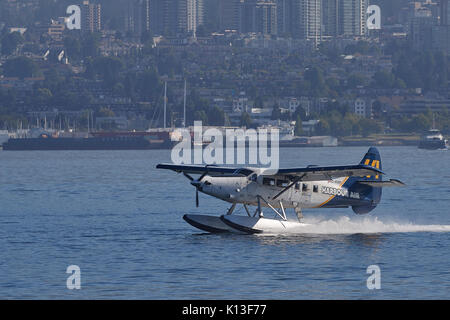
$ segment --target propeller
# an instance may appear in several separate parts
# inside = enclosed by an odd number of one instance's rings
[[[184,172],[183,173],[184,176],[190,180],[192,185],[195,186],[196,190],[196,207],[199,207],[199,189],[201,188],[202,184],[202,180],[208,173],[207,169],[199,178],[195,180],[193,177],[188,174]]]
[[[196,206],[198,209],[199,205],[199,197],[198,188],[196,188]]]

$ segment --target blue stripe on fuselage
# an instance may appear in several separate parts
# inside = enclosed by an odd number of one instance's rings
[[[375,203],[373,200],[377,198],[375,194],[377,191],[373,189],[382,189],[380,188],[375,188],[368,186],[357,184],[358,179],[360,181],[360,177],[349,177],[345,183],[343,184],[341,188],[348,189],[348,193],[346,197],[338,195],[321,207],[325,208],[339,208],[353,206],[358,206],[371,205]]]

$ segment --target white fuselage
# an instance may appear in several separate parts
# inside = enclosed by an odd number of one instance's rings
[[[353,199],[359,199],[359,194],[351,192],[343,186],[348,178],[341,178],[333,180],[323,181],[298,182],[275,199],[272,199],[292,183],[281,177],[267,176],[254,174],[247,177],[239,176],[214,177],[210,176],[205,176],[202,180],[202,185],[200,191],[204,193],[231,203],[240,203],[250,205],[258,205],[258,196],[263,198],[274,207],[280,208],[280,200],[284,208],[313,208],[320,207],[333,199],[336,195],[346,197]],[[264,201],[260,201],[261,206],[268,206]]]

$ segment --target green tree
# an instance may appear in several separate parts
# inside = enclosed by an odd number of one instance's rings
[[[40,105],[49,105],[53,96],[51,91],[47,88],[39,88],[36,93],[35,97],[35,101]]]
[[[396,82],[394,81],[396,80],[394,74],[391,73],[386,71],[379,71],[374,74],[373,78],[375,86],[379,88],[392,88],[394,87]]]
[[[101,35],[97,33],[86,33],[83,37],[81,43],[81,49],[82,57],[85,58],[91,57],[95,57],[99,55],[99,47],[100,39]]]
[[[325,119],[320,119],[320,120],[317,126],[316,130],[317,134],[322,135],[329,135],[331,131],[331,128],[329,122]]]
[[[363,137],[367,137],[372,134],[379,133],[382,131],[382,128],[380,124],[374,120],[365,118],[361,118],[360,122],[361,130]]]
[[[137,90],[141,97],[147,100],[156,100],[159,95],[160,95],[161,91],[161,84],[159,80],[158,74],[153,70],[147,70],[138,76],[138,79],[136,85]],[[130,90],[128,88],[129,83],[125,85],[126,90]]]
[[[103,117],[114,117],[115,115],[115,114],[111,109],[104,107],[103,107],[99,110],[98,115],[98,116]]]
[[[305,72],[304,76],[305,80],[309,83],[310,87],[309,88],[310,94],[317,97],[323,95],[326,91],[327,90],[324,79],[322,70],[315,66],[311,68],[310,68]]]
[[[350,88],[355,88],[359,86],[365,86],[367,83],[367,77],[361,74],[352,74],[347,80],[347,87]]]
[[[3,67],[4,75],[7,77],[18,77],[22,79],[28,77],[32,77],[38,75],[39,69],[35,63],[29,58],[23,56],[19,56],[19,57],[8,59],[5,63]]]
[[[202,125],[208,125],[208,117],[205,111],[203,110],[196,110],[194,114],[194,121],[202,121]]]
[[[64,39],[64,45],[66,52],[67,56],[72,60],[78,60],[81,58],[82,54],[82,47],[79,39],[75,37],[67,36]]]
[[[272,110],[271,119],[272,120],[276,120],[281,119],[281,110],[278,105],[274,105]]]
[[[220,108],[216,106],[210,108],[207,115],[208,115],[209,125],[218,126],[223,126],[225,123],[225,115],[223,109]]]
[[[1,53],[4,55],[10,55],[15,52],[19,44],[23,43],[23,39],[22,35],[18,32],[11,32],[13,33],[8,33],[2,37],[1,42]]]
[[[93,66],[95,74],[99,76],[103,80],[107,83],[114,84],[118,80],[119,74],[122,70],[124,66],[123,62],[119,58],[115,57],[99,57],[94,59]]]
[[[250,114],[246,112],[243,112],[241,116],[240,122],[240,126],[243,127],[250,128],[252,125],[252,120]]]
[[[422,132],[429,129],[432,125],[432,120],[424,114],[421,113],[412,119],[411,124],[412,128],[411,126],[412,131],[418,132]]]

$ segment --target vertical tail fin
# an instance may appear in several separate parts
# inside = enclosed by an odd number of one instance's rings
[[[363,194],[366,199],[370,201],[370,203],[359,206],[353,206],[352,208],[355,213],[360,214],[365,214],[373,210],[380,201],[382,194],[382,188],[376,187],[364,186],[358,185],[356,190],[361,194]],[[377,148],[371,147],[360,162],[361,165],[365,165],[373,167],[382,170],[381,156]],[[369,176],[361,177],[357,178],[357,181],[382,181],[382,175],[375,175],[373,176]]]
[[[365,155],[359,164],[366,165],[382,170],[381,157],[379,152],[377,148],[373,147],[371,147]],[[362,179],[363,180],[382,180],[381,175],[378,175],[374,176],[367,176]]]

